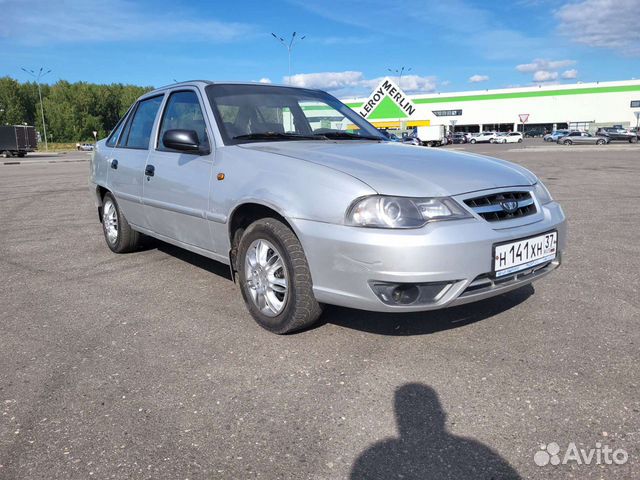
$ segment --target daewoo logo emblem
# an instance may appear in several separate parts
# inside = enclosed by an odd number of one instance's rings
[[[500,204],[503,210],[507,213],[514,213],[518,208],[518,202],[516,201],[505,201]]]

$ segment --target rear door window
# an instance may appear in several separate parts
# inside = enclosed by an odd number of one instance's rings
[[[126,132],[124,134],[124,138],[119,142],[119,146],[128,148],[139,149],[148,149],[151,134],[157,113],[162,101],[162,95],[143,100],[139,102],[131,120],[128,123]]]

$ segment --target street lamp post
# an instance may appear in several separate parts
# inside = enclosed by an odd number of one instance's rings
[[[406,70],[407,73],[411,71],[411,67],[407,68],[403,66],[399,69],[394,69],[388,68],[387,70],[392,73],[394,73],[398,75],[398,88],[401,88],[401,82],[403,74]]]
[[[32,70],[28,70],[23,67],[21,69],[36,79],[37,87],[38,87],[39,99],[41,107],[41,113],[43,126],[43,130],[45,143],[45,150],[48,151],[48,145],[47,138],[46,127],[43,102],[41,92],[40,79],[52,71],[48,70],[43,73],[44,67],[40,67],[40,68],[37,74]]]
[[[297,32],[293,32],[290,41],[287,43],[283,38],[273,33],[270,34],[287,49],[288,57],[288,83],[291,84],[291,59],[292,51],[294,46],[301,41],[306,38],[306,35],[301,36],[297,36]]]

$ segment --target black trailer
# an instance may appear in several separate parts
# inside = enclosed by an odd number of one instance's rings
[[[35,128],[31,126],[14,125],[14,126],[6,125],[8,126],[0,126],[0,157],[7,157],[14,156],[23,157],[29,152],[34,152],[37,148],[37,140]]]

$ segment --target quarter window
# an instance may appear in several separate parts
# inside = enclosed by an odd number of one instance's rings
[[[162,96],[158,96],[152,98],[146,99],[139,102],[132,119],[129,123],[125,141],[120,140],[119,145],[129,148],[140,149],[148,149],[150,137],[154,122],[162,100]]]
[[[162,119],[160,128],[158,149],[163,150],[171,150],[164,146],[162,139],[166,131],[175,129],[192,130],[196,132],[200,143],[203,147],[208,147],[209,143],[206,131],[206,126],[202,110],[197,95],[194,91],[180,91],[171,94],[167,103]]]
[[[631,108],[640,108],[640,100],[635,100],[637,101],[631,101],[631,105],[630,103]]]
[[[124,128],[126,121],[126,113],[125,116],[119,121],[114,130],[113,130],[106,143],[107,147],[114,147],[116,144],[121,133]]]

